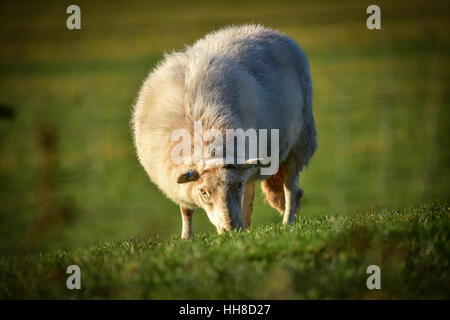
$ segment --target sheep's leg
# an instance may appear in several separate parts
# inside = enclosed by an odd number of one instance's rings
[[[299,174],[294,165],[287,163],[283,168],[285,179],[283,187],[284,191],[285,199],[285,209],[283,217],[283,225],[291,224],[295,221],[295,217],[296,213],[300,206],[300,200],[302,196],[302,191],[298,185],[298,180]]]
[[[253,207],[254,196],[255,186],[255,182],[251,182],[247,183],[244,188],[242,200],[241,211],[242,220],[245,228],[249,227],[251,223],[251,218]]]
[[[184,239],[188,239],[192,237],[193,237],[193,231],[192,222],[193,210],[184,208],[181,205],[180,208],[182,219],[182,229],[181,238]]]

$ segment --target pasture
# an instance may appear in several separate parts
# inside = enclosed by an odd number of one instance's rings
[[[65,26],[67,1],[50,2],[0,1],[0,185],[0,296],[10,298],[425,298],[448,298],[450,157],[449,124],[449,4],[444,1],[377,1],[382,11],[382,30],[368,30],[365,25],[367,1],[259,1],[159,1],[96,2],[80,1],[82,30],[70,31]],[[265,203],[257,189],[251,230],[218,237],[203,211],[194,212],[195,239],[185,242],[176,239],[182,227],[178,209],[150,181],[136,159],[129,126],[131,108],[143,79],[166,51],[179,50],[209,32],[227,24],[262,23],[292,36],[309,57],[314,90],[314,110],[320,147],[299,182],[305,193],[298,222],[290,229],[281,228],[281,217]],[[365,266],[379,262],[386,266],[385,291],[369,292],[364,286]],[[73,293],[65,289],[65,264],[79,263],[87,268],[83,291]]]
[[[432,299],[448,299],[450,295],[448,282],[450,249],[449,239],[450,227],[450,207],[436,205],[395,211],[373,209],[354,215],[307,217],[288,229],[278,224],[259,226],[240,233],[234,231],[222,236],[214,234],[202,234],[189,241],[177,239],[162,241],[135,238],[122,241],[102,241],[91,247],[71,250],[57,250],[41,255],[24,255],[0,260],[0,298],[53,299]],[[66,268],[74,263],[81,268],[81,290],[68,290],[66,286]],[[369,275],[366,268],[371,265],[379,265],[381,270],[381,290],[368,290],[366,283]]]

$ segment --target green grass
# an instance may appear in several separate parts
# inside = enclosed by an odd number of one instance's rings
[[[357,299],[429,298],[450,299],[449,269],[450,255],[450,207],[441,205],[431,205],[422,207],[395,211],[373,209],[369,211],[343,216],[304,217],[292,226],[284,227],[279,224],[258,226],[239,233],[233,231],[222,236],[202,234],[191,240],[174,239],[162,241],[132,239],[127,241],[103,242],[89,248],[66,251],[60,250],[38,255],[20,255],[0,260],[0,298],[27,298],[86,299],[90,298],[161,299]],[[82,290],[69,291],[66,287],[66,268],[73,263],[81,267]],[[368,265],[378,265],[381,269],[381,290],[368,290],[366,286]]]

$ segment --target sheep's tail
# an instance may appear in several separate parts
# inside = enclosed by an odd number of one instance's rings
[[[265,180],[261,182],[261,187],[267,201],[272,207],[278,210],[281,215],[285,214],[284,213],[285,207],[285,198],[283,184],[284,186],[284,177],[282,168],[280,166],[277,173],[271,176]]]

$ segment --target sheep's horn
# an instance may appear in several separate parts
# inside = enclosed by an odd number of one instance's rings
[[[237,163],[238,168],[243,169],[254,167],[260,168],[261,167],[270,167],[270,162],[268,159],[260,158],[251,158],[253,159],[248,159],[244,162],[246,163],[238,164]]]

